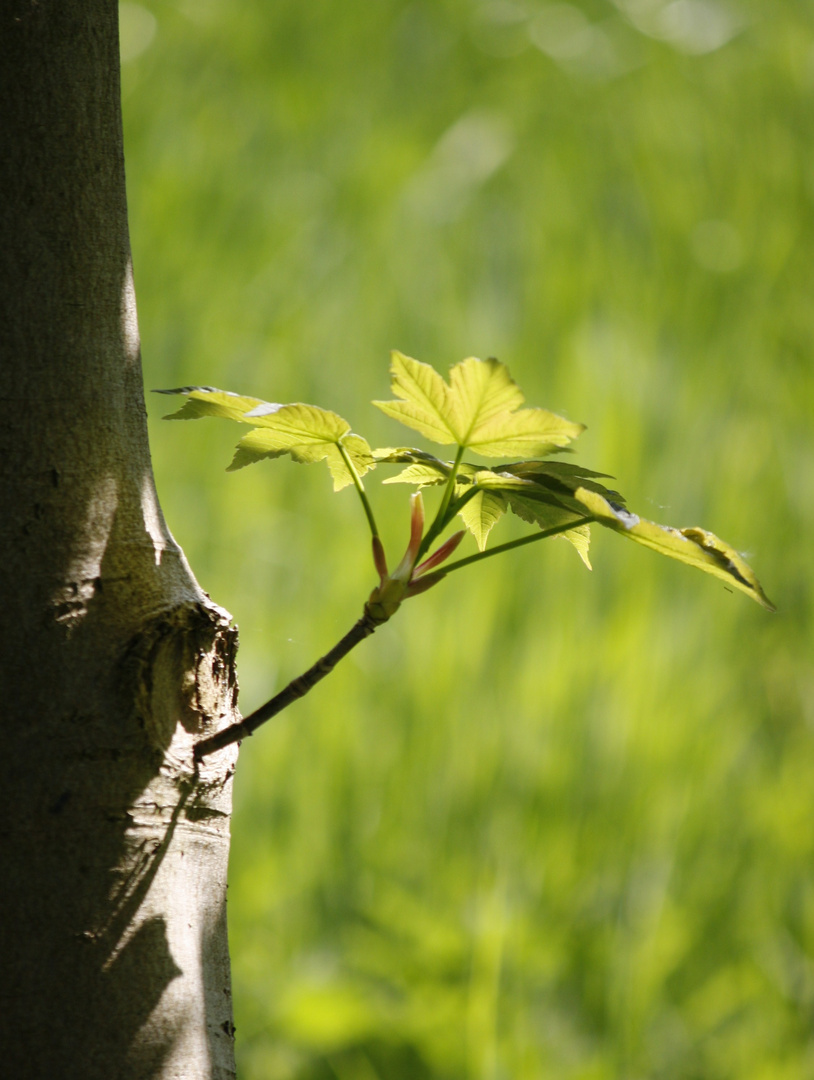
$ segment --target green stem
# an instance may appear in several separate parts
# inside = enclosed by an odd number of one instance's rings
[[[465,448],[459,444],[450,472],[447,483],[441,503],[433,521],[422,541],[417,556],[417,562],[421,559],[437,536],[441,533],[448,523],[448,511],[454,492],[458,468],[462,460]]]
[[[456,561],[433,574],[427,576],[427,580],[433,579],[440,580],[452,571],[516,548],[544,539],[551,537],[592,522],[596,519],[587,515],[586,517],[544,530],[495,547]]]
[[[336,444],[347,468],[351,475],[355,487],[359,495],[371,530],[372,536],[378,537],[379,533],[373,512],[365,491],[362,481],[346,450],[341,441]]]

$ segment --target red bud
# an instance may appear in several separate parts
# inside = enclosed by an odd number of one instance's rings
[[[414,570],[412,580],[414,580],[443,562],[452,554],[459,544],[465,534],[465,530],[461,530],[452,536],[431,555]]]
[[[372,538],[372,548],[374,564],[380,578],[380,583],[383,584],[388,575],[388,571],[385,554],[382,542],[378,536],[374,535]]]

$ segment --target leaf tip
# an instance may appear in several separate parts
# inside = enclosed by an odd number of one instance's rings
[[[760,593],[755,597],[764,609],[771,613],[777,613],[778,610],[776,606],[761,589]]]

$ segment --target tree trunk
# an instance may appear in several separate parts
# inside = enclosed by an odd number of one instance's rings
[[[221,1078],[235,1075],[224,898],[234,752],[215,754],[194,771],[193,741],[236,719],[235,634],[227,615],[200,589],[163,519],[155,494],[149,458],[127,224],[121,127],[116,0],[3,0],[0,4],[0,133],[0,575],[2,682],[0,689],[2,922],[0,926],[0,1073],[16,1080]]]

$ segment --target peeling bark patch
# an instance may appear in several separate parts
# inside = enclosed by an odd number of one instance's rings
[[[194,676],[194,703],[191,708],[199,715],[199,721],[193,730],[197,735],[207,724],[209,718],[219,720],[236,709],[238,688],[235,670],[235,661],[237,646],[237,631],[233,626],[220,627],[212,640],[207,643],[205,648],[197,650]]]
[[[98,576],[77,581],[69,582],[60,587],[52,596],[53,619],[70,632],[77,627],[88,612],[89,605],[95,596],[101,585],[101,579]]]
[[[121,667],[123,674],[135,691],[134,698],[137,703],[137,721],[145,732],[152,748],[175,757],[191,756],[193,737],[231,717],[235,709],[237,686],[234,665],[238,634],[224,611],[193,601],[163,613],[146,626],[125,652]]]

